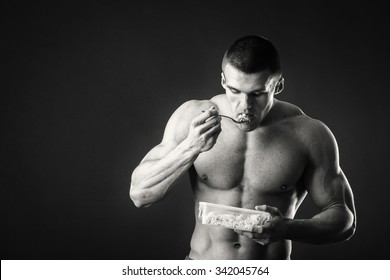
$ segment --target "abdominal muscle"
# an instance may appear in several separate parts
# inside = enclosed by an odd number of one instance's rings
[[[221,227],[202,225],[201,222],[197,221],[191,241],[191,250],[189,256],[192,259],[204,259],[208,260],[215,259],[220,260],[227,259],[244,259],[248,260],[255,259],[289,259],[291,251],[291,241],[285,240],[281,240],[264,246],[244,236],[238,234],[231,229],[226,229]]]
[[[244,190],[240,187],[236,187],[229,190],[220,190],[210,189],[202,191],[202,184],[196,184],[201,188],[197,188],[195,206],[196,221],[194,230],[191,241],[191,250],[189,256],[192,259],[259,259],[289,259],[291,251],[291,241],[287,240],[281,240],[264,246],[247,237],[240,235],[233,230],[222,227],[209,225],[203,225],[198,217],[198,211],[199,201],[203,201],[252,209],[257,205],[265,204],[264,201],[252,197],[251,201],[243,198],[246,197]],[[211,202],[209,198],[215,198]]]

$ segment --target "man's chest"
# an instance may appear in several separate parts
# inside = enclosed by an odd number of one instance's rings
[[[221,134],[216,144],[210,151],[200,154],[194,165],[197,174],[202,181],[212,188],[229,190],[238,186],[244,187],[248,187],[255,190],[257,189],[263,193],[272,193],[289,188],[297,183],[301,177],[306,163],[302,147],[297,139],[288,133],[279,132],[275,133],[269,133],[257,134],[243,137],[242,134],[226,133]]]

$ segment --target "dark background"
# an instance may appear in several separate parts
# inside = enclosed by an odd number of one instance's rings
[[[149,208],[137,210],[128,197],[129,175],[149,149],[158,144],[169,116],[183,102],[190,99],[207,99],[223,91],[220,85],[220,62],[224,51],[233,40],[244,35],[253,34],[262,35],[273,41],[281,53],[286,87],[280,99],[294,103],[309,115],[326,123],[338,139],[341,164],[354,191],[358,218],[357,232],[351,241],[328,245],[294,244],[292,259],[388,259],[387,253],[389,230],[388,220],[390,187],[387,182],[389,163],[388,87],[389,44],[385,6],[371,1],[362,6],[353,1],[226,1],[97,1],[61,4],[57,3],[1,4],[2,51],[1,56],[1,199],[2,222],[1,259],[183,259],[188,252],[194,220],[192,195],[187,178],[183,178],[169,197]],[[307,198],[296,217],[310,218],[317,210]]]

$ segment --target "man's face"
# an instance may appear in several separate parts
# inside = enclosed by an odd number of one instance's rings
[[[238,119],[243,116],[249,121],[245,123],[238,124],[239,128],[245,131],[251,131],[258,127],[264,119],[272,107],[275,88],[280,77],[280,75],[273,75],[267,70],[256,73],[246,74],[234,68],[228,62],[223,69],[221,83],[225,90],[227,98],[231,106],[234,119]]]

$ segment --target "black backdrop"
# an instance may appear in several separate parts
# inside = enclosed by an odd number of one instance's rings
[[[294,243],[292,259],[387,259],[387,238],[390,233],[387,219],[389,188],[387,184],[389,152],[388,97],[388,54],[389,44],[385,7],[371,1],[364,6],[352,1],[224,1],[96,1],[61,4],[56,3],[2,4],[1,11],[2,44],[1,63],[2,69],[1,80],[1,200],[2,220],[1,259],[182,259],[188,252],[194,219],[192,195],[187,178],[183,178],[169,197],[149,208],[137,210],[128,197],[129,175],[147,151],[159,142],[166,122],[174,109],[188,99],[206,99],[222,91],[220,84],[220,63],[224,49],[236,38],[248,34],[262,35],[272,40],[281,52],[286,88],[279,98],[298,105],[308,114],[325,122],[335,134],[339,144],[341,164],[354,190],[358,217],[358,229],[351,241],[328,245],[313,245]],[[309,217],[318,211],[307,199],[299,211],[297,217]]]

